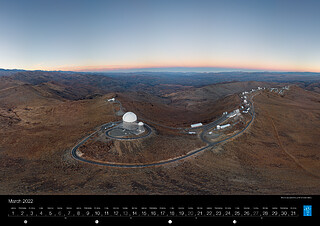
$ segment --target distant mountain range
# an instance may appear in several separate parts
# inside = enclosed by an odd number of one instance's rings
[[[188,87],[200,87],[212,84],[220,83],[252,81],[265,82],[294,83],[303,88],[308,87],[312,90],[317,91],[320,83],[320,73],[306,72],[217,72],[132,72],[110,72],[106,73],[88,72],[56,71],[32,71],[17,69],[0,69],[0,77],[7,78],[34,85],[51,82],[59,83],[71,87],[85,87],[89,93],[93,91],[101,93],[116,91],[144,91],[158,95],[168,93],[174,90],[182,90]]]

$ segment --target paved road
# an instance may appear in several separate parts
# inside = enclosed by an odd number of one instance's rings
[[[93,135],[99,131],[95,132],[86,137],[75,146],[71,151],[72,157],[78,160],[88,163],[104,166],[116,167],[121,168],[139,168],[155,166],[163,165],[179,161],[195,155],[205,150],[210,147],[212,147],[220,143],[224,142],[233,138],[241,134],[246,131],[249,126],[253,123],[255,116],[254,106],[253,103],[252,99],[256,94],[250,98],[249,104],[251,105],[249,113],[252,117],[248,124],[242,130],[235,134],[222,140],[216,142],[212,142],[208,144],[208,145],[204,147],[189,153],[185,155],[169,159],[156,162],[149,163],[143,164],[126,164],[118,163],[98,162],[85,159],[77,155],[76,150]],[[213,122],[205,126],[207,126],[200,135],[200,138],[203,139],[204,134],[211,128],[224,121],[225,119],[224,117],[220,117],[220,118]],[[109,123],[105,124],[104,125],[104,126],[108,124],[111,124]],[[206,139],[203,140],[208,143],[209,142],[204,140]]]
[[[210,130],[218,125],[222,123],[226,120],[228,119],[226,115],[224,115],[215,121],[208,124],[204,126],[202,133],[200,135],[200,139],[204,142],[209,144],[213,143],[205,139],[205,136],[208,132]]]

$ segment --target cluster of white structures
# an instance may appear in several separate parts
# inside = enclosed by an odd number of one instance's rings
[[[248,112],[250,109],[249,104],[247,98],[247,96],[243,96],[243,105],[241,107],[242,113],[248,113]]]
[[[108,102],[115,102],[115,98],[110,98],[112,99],[108,99]]]
[[[256,91],[264,90],[267,88],[265,87],[260,87],[260,86],[255,89],[251,89],[250,91],[244,91],[241,96],[242,102],[240,108],[235,110],[230,113],[226,112],[223,112],[223,116],[225,116],[230,119],[231,118],[242,115],[241,114],[241,113],[245,113],[245,114],[249,112],[251,108],[250,107],[250,106],[247,95],[252,93]],[[224,129],[231,126],[231,124],[229,123],[227,124],[221,125],[217,125],[215,130],[219,130]],[[282,88],[281,91],[278,91],[278,88],[270,88],[270,91],[276,91],[280,93],[280,94],[283,93],[283,90],[289,90],[289,86],[286,86]],[[203,124],[201,123],[191,124],[191,128],[195,128],[203,126]],[[189,134],[196,134],[196,132],[192,131],[189,132]],[[211,131],[207,133],[211,135],[213,132]]]
[[[263,87],[257,87],[257,89],[251,89],[250,91],[246,91],[242,92],[241,100],[242,99],[243,99],[242,101],[242,105],[241,107],[242,113],[246,113],[245,114],[249,112],[250,111],[250,107],[249,102],[247,98],[247,94],[253,93],[253,92],[261,90],[265,90],[267,88]]]
[[[237,109],[227,115],[228,118],[230,118],[241,115],[240,111],[241,110]]]
[[[283,95],[285,90],[289,90],[289,86],[285,86],[281,88],[272,88],[268,89],[271,91],[269,92],[273,92]]]
[[[258,90],[264,90],[267,88],[263,87],[257,87],[257,89],[251,89],[250,91],[246,91],[242,92],[242,94],[244,97],[247,93],[248,94],[252,93]]]
[[[243,102],[240,108],[240,109],[237,109],[228,114],[228,112],[223,112],[223,116],[225,116],[228,118],[232,118],[236,116],[240,116],[241,114],[240,110],[243,112],[241,113],[248,113],[250,109],[250,107],[249,103],[247,99],[247,94],[249,94],[258,90],[262,90],[267,89],[264,87],[257,87],[257,89],[251,89],[250,91],[246,91],[242,92],[242,96],[241,97],[243,100]],[[216,129],[219,130],[219,129],[223,129],[232,125],[228,124],[224,124],[226,125],[217,125]],[[201,123],[191,124],[191,128],[195,128],[203,126],[203,124]],[[187,132],[190,134],[196,134],[196,132]]]
[[[240,110],[241,109],[237,109],[228,114],[228,112],[224,112],[223,115],[227,115],[225,116],[230,119],[231,118],[238,116],[240,116],[241,115]],[[217,125],[216,128],[217,130],[224,129],[231,126],[232,125],[228,123],[228,124],[221,125]],[[213,133],[208,133],[211,134]]]
[[[250,107],[246,108],[248,109],[243,110],[243,113],[248,113],[250,111]]]

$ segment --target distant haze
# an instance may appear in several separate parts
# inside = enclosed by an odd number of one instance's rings
[[[229,68],[209,67],[159,67],[155,67],[153,68],[137,68],[117,69],[107,70],[103,69],[99,69],[93,70],[95,69],[90,69],[78,70],[81,72],[116,72],[114,73],[121,72],[200,72],[198,73],[205,72],[242,72],[262,72],[266,70],[253,69],[237,68]],[[273,71],[269,70],[271,71],[269,72],[275,72]]]

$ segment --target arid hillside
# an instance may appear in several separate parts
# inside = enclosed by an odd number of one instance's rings
[[[71,87],[62,81],[46,81],[31,83],[2,76],[6,85],[0,86],[0,194],[7,194],[319,194],[320,180],[319,150],[320,120],[320,97],[318,93],[305,90],[293,85],[282,95],[263,90],[253,98],[256,114],[253,123],[244,134],[226,142],[212,147],[192,157],[170,164],[154,167],[128,169],[100,166],[81,162],[72,158],[70,150],[81,140],[107,122],[118,121],[121,117],[115,115],[116,105],[107,104],[106,99],[117,96],[126,111],[136,112],[139,117],[170,126],[189,126],[194,122],[207,122],[218,117],[223,111],[230,111],[239,106],[240,99],[237,93],[250,89],[250,82],[243,86],[231,83],[194,88],[190,88],[161,95],[154,95],[147,92],[109,92],[105,90],[91,93],[80,89],[82,83]],[[175,140],[171,150],[169,141],[175,139],[169,129],[159,129],[149,140],[133,143],[127,141],[123,147],[119,144],[117,155],[111,161],[124,161],[134,159],[135,149],[141,153],[150,150],[155,158],[157,150],[153,148],[155,143],[160,142],[159,147],[165,147],[165,155],[175,156],[175,146],[190,148],[188,142],[197,139],[197,135],[180,145],[180,140]],[[202,146],[199,140],[190,146],[191,150]],[[252,89],[265,84],[252,83]],[[128,146],[129,152],[121,151]],[[161,139],[157,139],[157,133],[161,134]],[[147,149],[142,148],[153,142]],[[93,91],[94,86],[88,84]],[[100,153],[92,154],[99,157]],[[131,154],[122,158],[127,153]]]
[[[65,98],[61,95],[57,94],[57,90],[64,90],[66,87],[50,83],[45,83],[40,85],[22,84],[0,89],[0,117],[1,129],[0,131],[2,139],[0,139],[2,154],[21,156],[26,156],[32,158],[36,155],[44,154],[65,148],[74,143],[77,139],[104,122],[113,119],[113,110],[107,107],[105,100],[108,96],[101,96],[91,99],[73,101]]]

